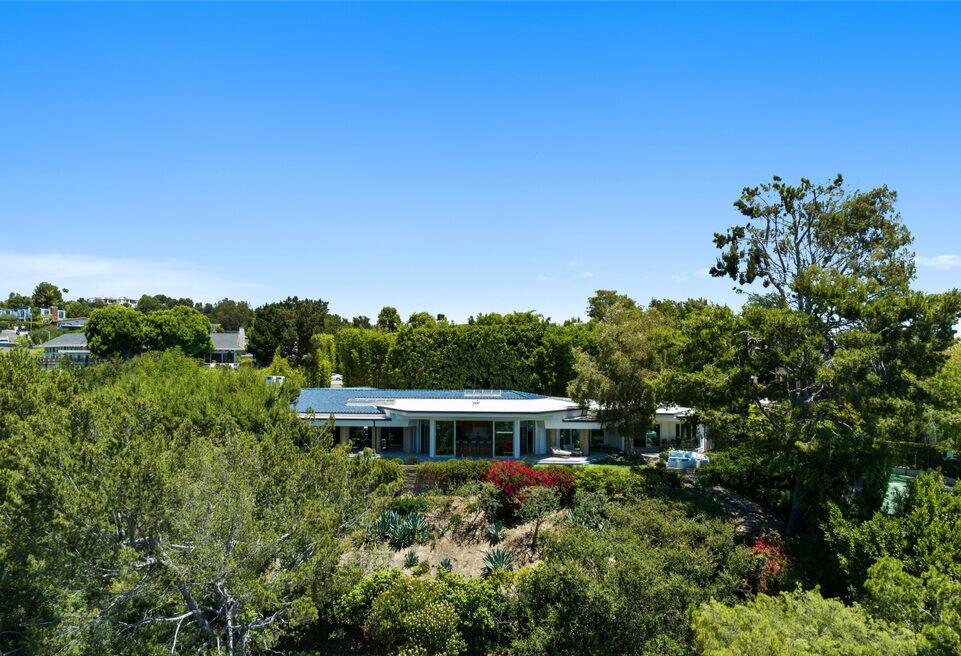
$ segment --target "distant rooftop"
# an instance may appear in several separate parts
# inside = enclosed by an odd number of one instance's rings
[[[66,333],[56,337],[40,345],[41,348],[68,348],[87,349],[87,339],[84,333],[80,332],[74,333]]]

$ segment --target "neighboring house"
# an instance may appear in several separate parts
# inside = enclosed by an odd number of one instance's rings
[[[82,366],[92,363],[96,358],[89,352],[86,336],[81,332],[76,333],[67,333],[54,338],[37,347],[43,349],[42,362],[43,367],[52,367],[57,365],[63,360],[68,360]]]
[[[87,347],[87,339],[83,332],[63,334],[39,346],[44,352],[42,360],[44,366],[49,367],[54,366],[63,358],[67,358],[81,365],[91,364],[96,360]],[[222,364],[229,365],[239,363],[246,354],[246,338],[242,328],[239,332],[227,333],[211,333],[210,337],[214,345],[214,350],[204,356],[204,361],[213,364]]]
[[[13,318],[19,321],[30,321],[33,317],[33,309],[29,307],[12,309],[8,308],[0,309],[0,317],[7,318]],[[49,320],[57,320],[66,318],[66,311],[59,309],[55,306],[47,308],[39,308],[39,317]]]
[[[240,328],[238,332],[227,332],[211,333],[210,336],[213,343],[213,350],[203,358],[205,362],[214,365],[236,365],[248,356],[246,352],[247,340],[244,329]]]
[[[48,308],[40,308],[39,311],[41,317],[55,322],[66,318],[66,311],[60,309],[55,306],[52,306]]]
[[[136,307],[139,301],[138,299],[134,299],[123,296],[119,297],[95,297],[91,300],[96,304],[113,305],[122,305],[128,307]]]
[[[509,390],[431,390],[349,387],[345,388],[304,388],[294,406],[301,418],[322,425],[333,419],[339,441],[352,443],[355,448],[371,447],[376,451],[391,451],[433,457],[519,457],[545,455],[560,451],[579,451],[583,456],[598,450],[634,450],[634,446],[611,428],[605,426],[570,399]],[[691,413],[688,408],[661,408],[657,414],[658,429],[664,436],[676,435]]]
[[[0,317],[5,318],[12,318],[21,321],[28,321],[32,319],[32,308],[28,307],[22,308],[0,308]]]
[[[86,325],[89,319],[85,317],[81,317],[79,318],[67,318],[61,319],[56,322],[58,328],[68,330],[79,329],[83,329]]]

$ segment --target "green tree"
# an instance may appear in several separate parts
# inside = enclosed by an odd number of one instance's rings
[[[53,306],[61,307],[64,303],[61,289],[52,283],[46,282],[41,282],[34,288],[32,299],[32,305],[35,307],[41,307],[45,308]]]
[[[135,309],[119,305],[109,305],[92,311],[84,330],[88,343],[88,347],[94,355],[102,357],[119,356],[127,359],[143,351],[145,334],[144,315]]]
[[[364,328],[369,329],[372,327],[371,322],[369,317],[363,315],[359,315],[352,318],[351,322],[351,326],[355,328]]]
[[[177,352],[163,352],[85,370],[44,371],[19,353],[0,360],[0,558],[0,615],[3,619],[0,650],[30,653],[206,653],[220,650],[238,654],[269,652],[313,622],[328,590],[348,536],[370,520],[374,509],[400,484],[400,468],[374,458],[349,458],[344,448],[333,449],[329,433],[295,417],[288,388],[267,385],[257,370],[211,370]],[[15,394],[7,393],[7,382],[20,384]]]
[[[145,316],[143,336],[145,350],[165,350],[179,347],[185,354],[194,356],[209,352],[213,346],[210,336],[210,320],[193,307],[178,306],[171,309],[157,310]]]
[[[928,415],[931,436],[956,450],[961,449],[961,343],[955,343],[949,348],[947,362],[939,372],[924,382],[925,387],[931,397]]]
[[[377,327],[383,330],[394,332],[403,324],[402,320],[396,308],[391,306],[384,306],[378,314],[377,321]]]
[[[232,332],[249,326],[253,320],[254,312],[246,301],[236,301],[228,298],[224,298],[212,306],[208,314],[210,320],[212,324],[218,324],[225,331]]]
[[[921,653],[919,639],[909,629],[872,618],[858,606],[846,606],[838,600],[825,599],[816,591],[799,591],[775,596],[761,594],[754,600],[733,606],[714,601],[703,605],[693,613],[692,621],[699,653],[705,656],[907,656]]]
[[[662,374],[666,367],[667,347],[673,333],[663,315],[656,310],[639,308],[633,303],[619,302],[609,307],[596,332],[596,354],[592,355],[582,351],[577,353],[574,367],[577,375],[568,387],[570,396],[586,407],[595,400],[599,405],[598,416],[602,422],[616,427],[620,433],[633,440],[644,436],[653,424],[655,412],[662,392]]]
[[[526,522],[533,523],[533,527],[531,535],[531,551],[536,555],[538,548],[538,539],[541,526],[545,519],[560,508],[560,492],[554,487],[533,486],[524,490],[521,506],[518,511],[519,516]]]
[[[787,532],[792,535],[799,527],[805,502],[805,475],[816,451],[871,453],[875,439],[918,424],[925,393],[917,381],[934,374],[942,364],[961,308],[961,295],[956,291],[945,294],[923,294],[909,289],[914,272],[911,236],[894,208],[895,193],[883,187],[864,192],[845,190],[841,176],[823,186],[804,179],[795,187],[775,177],[771,183],[744,189],[735,206],[747,220],[714,237],[722,254],[710,272],[715,276],[732,278],[744,292],[755,290],[758,283],[766,293],[745,308],[743,329],[738,333],[739,369],[748,372],[754,384],[739,389],[764,420],[767,434],[777,436],[795,461],[795,481]]]
[[[606,318],[608,312],[614,305],[619,303],[634,307],[636,303],[626,295],[620,294],[613,290],[597,290],[594,295],[588,299],[588,305],[587,314],[591,320],[602,321]]]
[[[312,352],[311,340],[314,334],[333,331],[334,324],[339,325],[339,319],[328,313],[328,302],[318,299],[300,299],[296,297],[290,297],[283,301],[266,304],[256,309],[249,335],[248,350],[260,364],[267,362],[279,348],[282,357],[290,358],[298,367]]]
[[[408,317],[407,325],[413,327],[422,327],[434,325],[436,322],[433,316],[427,312],[414,312]]]
[[[6,304],[6,308],[16,309],[30,307],[33,305],[32,298],[15,292],[10,292]]]
[[[335,350],[337,358],[337,369],[344,377],[345,386],[353,386],[391,387],[394,379],[388,355],[396,342],[397,334],[379,330],[355,328],[344,328],[335,335]]]
[[[314,352],[305,362],[305,368],[307,372],[307,384],[316,387],[329,387],[337,358],[336,353],[335,339],[334,335],[319,333],[313,336],[312,341]]]

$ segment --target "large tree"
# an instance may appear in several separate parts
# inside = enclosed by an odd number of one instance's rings
[[[88,348],[94,355],[102,357],[118,356],[128,358],[143,351],[145,334],[144,315],[135,309],[120,305],[109,305],[92,311],[84,330],[88,343]]]
[[[961,308],[961,296],[956,290],[946,294],[923,294],[909,288],[915,272],[910,234],[895,208],[896,194],[885,186],[867,191],[847,190],[840,175],[828,184],[816,184],[806,179],[793,186],[776,177],[769,183],[744,189],[735,205],[745,221],[715,236],[715,244],[722,252],[711,275],[732,278],[742,291],[753,295],[736,338],[738,353],[737,371],[749,371],[751,383],[738,388],[765,422],[768,435],[777,437],[795,461],[795,484],[787,533],[797,530],[804,501],[804,475],[815,454],[869,451],[877,438],[916,426],[925,391],[916,382],[935,373],[944,361]]]
[[[35,286],[32,298],[33,307],[42,307],[61,306],[63,302],[62,290],[57,286],[48,282],[42,282]]]
[[[210,321],[196,309],[186,306],[178,306],[171,309],[158,310],[150,313],[144,319],[144,350],[165,350],[179,347],[185,354],[193,356],[202,354],[211,350],[212,344],[210,337]]]
[[[258,363],[264,364],[270,361],[278,349],[282,357],[289,358],[298,365],[314,351],[310,340],[315,333],[335,331],[341,324],[340,318],[329,313],[327,301],[317,299],[300,299],[296,297],[290,297],[282,301],[263,305],[255,311],[252,325],[249,332],[248,350],[253,354]]]
[[[569,395],[587,408],[595,401],[599,405],[597,412],[601,421],[614,427],[628,438],[627,448],[631,449],[635,438],[643,437],[653,424],[655,412],[662,395],[662,377],[667,364],[667,350],[672,333],[670,324],[662,313],[655,309],[644,309],[631,302],[620,299],[607,308],[596,332],[596,353],[578,351],[574,366],[577,375],[568,386]]]
[[[381,329],[393,332],[397,330],[403,323],[399,313],[395,307],[389,306],[384,306],[378,314],[377,321],[377,327]]]
[[[236,331],[243,327],[248,327],[253,320],[254,312],[246,301],[236,301],[228,298],[224,298],[212,306],[208,314],[211,323],[219,325],[225,331]]]

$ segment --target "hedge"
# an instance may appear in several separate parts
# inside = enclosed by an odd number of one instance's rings
[[[426,462],[418,466],[417,471],[418,480],[426,485],[448,491],[466,483],[474,481],[484,481],[493,461],[485,460],[454,459],[454,460]]]

